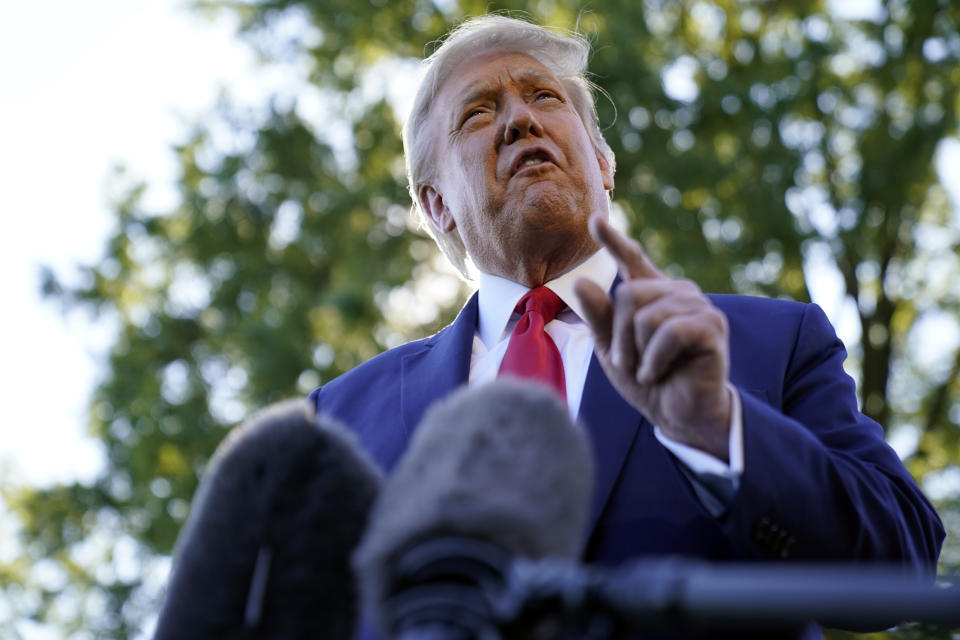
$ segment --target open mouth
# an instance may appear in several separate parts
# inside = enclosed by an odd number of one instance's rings
[[[553,163],[553,159],[547,151],[540,149],[533,149],[521,154],[514,162],[512,174],[515,174],[527,168],[541,165],[549,163]]]

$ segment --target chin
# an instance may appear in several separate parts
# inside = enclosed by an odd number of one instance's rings
[[[519,209],[529,228],[544,231],[561,230],[559,229],[574,230],[589,235],[588,224],[591,208],[579,199],[572,198],[569,194],[552,191],[539,194],[533,198],[527,198]]]

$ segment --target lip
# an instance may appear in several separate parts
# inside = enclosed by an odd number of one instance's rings
[[[511,164],[511,168],[510,173],[511,177],[520,172],[528,167],[521,167],[521,164],[529,158],[539,156],[545,158],[546,162],[556,165],[556,160],[554,156],[546,147],[540,146],[531,146],[518,153]],[[541,165],[533,165],[528,168],[535,168]]]

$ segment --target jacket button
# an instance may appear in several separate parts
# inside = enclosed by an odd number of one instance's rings
[[[781,558],[785,558],[789,557],[793,546],[796,542],[796,540],[793,536],[789,536],[783,543],[781,548],[779,554]]]
[[[754,524],[752,535],[754,542],[760,546],[765,548],[770,544],[771,522],[767,517],[763,517]]]

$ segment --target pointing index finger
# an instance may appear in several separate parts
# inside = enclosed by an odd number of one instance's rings
[[[591,232],[595,240],[608,249],[617,262],[622,275],[625,279],[648,278],[660,277],[662,274],[649,258],[640,243],[614,229],[602,215],[595,215],[590,218],[589,224]]]

